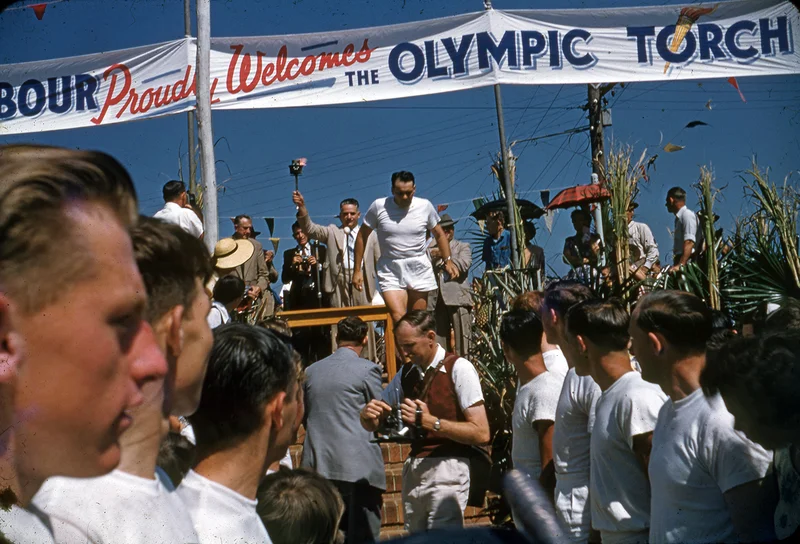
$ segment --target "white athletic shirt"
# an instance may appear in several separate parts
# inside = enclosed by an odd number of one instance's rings
[[[94,478],[77,478],[55,477],[48,479],[34,498],[34,504],[49,515],[56,541],[69,544],[88,542],[95,544],[114,544],[124,542],[145,542],[149,544],[194,543],[198,541],[186,508],[176,494],[168,491],[157,476],[148,479],[115,470],[106,475]]]
[[[588,484],[590,460],[590,438],[595,419],[595,405],[601,393],[600,388],[590,376],[577,376],[575,369],[570,369],[567,373],[559,398],[554,426],[553,445],[554,464],[557,475],[585,475],[585,483]]]
[[[654,543],[680,542],[687,543],[736,541],[736,536],[723,494],[734,487],[764,477],[773,456],[734,429],[734,418],[727,410],[720,395],[708,398],[699,389],[688,396],[675,402],[668,400],[660,411],[654,434],[649,469],[650,482],[653,489],[650,540]]]
[[[186,232],[198,238],[203,234],[203,225],[196,213],[190,209],[184,208],[173,202],[167,202],[162,209],[157,212],[153,217],[169,223],[177,225]]]
[[[176,492],[184,502],[192,519],[200,544],[272,544],[263,524],[256,511],[257,500],[251,500],[224,486],[208,479],[191,470],[182,481]]]
[[[545,366],[548,371],[559,374],[563,377],[565,377],[569,370],[569,366],[567,361],[560,348],[558,348],[551,350],[542,353]]]
[[[547,371],[539,375],[519,388],[516,397],[512,418],[512,459],[514,468],[523,471],[533,479],[538,479],[542,470],[541,456],[538,433],[533,424],[538,421],[554,421],[556,410],[561,389],[564,380],[563,376]]]
[[[393,197],[386,197],[375,200],[369,208],[364,218],[364,224],[376,231],[382,259],[402,259],[426,256],[426,231],[431,230],[438,225],[440,218],[433,205],[428,200],[414,197],[408,208],[401,208],[395,202]]]
[[[650,486],[645,472],[633,450],[633,437],[654,431],[659,411],[667,398],[659,386],[644,380],[638,372],[632,370],[622,376],[600,395],[596,407],[595,423],[591,438],[591,461],[590,494],[592,526],[600,531],[604,542],[615,540],[613,533],[630,533],[644,531],[649,527],[650,509]]]
[[[34,513],[35,507],[31,510],[12,505],[10,510],[4,510],[0,507],[0,534],[10,542],[14,543],[35,544],[54,544],[55,541],[50,530],[45,524],[50,522],[44,514],[38,515]]]

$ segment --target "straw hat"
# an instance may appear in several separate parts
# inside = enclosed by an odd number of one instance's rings
[[[248,239],[243,239],[235,240],[231,238],[223,238],[216,243],[214,251],[215,267],[222,269],[229,269],[234,268],[246,262],[252,255],[255,249],[254,245]]]

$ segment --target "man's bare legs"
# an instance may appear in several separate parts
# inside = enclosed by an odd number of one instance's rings
[[[411,290],[394,290],[381,293],[395,324],[403,315],[412,310],[425,310],[427,307],[427,301],[428,293]]]

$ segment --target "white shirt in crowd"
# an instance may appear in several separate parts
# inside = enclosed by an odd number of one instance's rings
[[[197,534],[199,544],[271,544],[271,540],[256,510],[257,501],[249,499],[225,486],[208,479],[190,470],[179,486],[176,492],[185,503]]]
[[[39,544],[54,544],[55,541],[51,532],[47,525],[49,521],[44,513],[38,512],[35,506],[30,509],[22,508],[13,504],[9,510],[0,509],[0,541],[3,537],[12,543]]]
[[[203,234],[203,225],[196,213],[188,208],[184,208],[173,202],[167,202],[162,209],[157,212],[154,217],[169,223],[177,225],[185,231],[198,238]]]
[[[569,366],[567,361],[560,348],[547,351],[542,354],[545,366],[548,371],[558,374],[565,377],[569,370]]]
[[[186,508],[175,492],[169,492],[155,475],[150,479],[132,475],[119,470],[115,470],[101,477],[81,479],[77,478],[55,477],[48,479],[34,498],[34,504],[49,515],[56,541],[65,544],[91,542],[95,544],[113,544],[127,542],[146,542],[151,544],[195,543],[198,539]]]
[[[638,372],[632,370],[622,376],[600,395],[596,407],[595,423],[591,439],[591,462],[590,493],[592,526],[600,531],[603,543],[646,541],[648,528],[650,524],[650,487],[645,470],[633,450],[633,438],[638,435],[653,432],[659,412],[667,397],[658,385],[645,381]]]
[[[675,214],[674,231],[674,240],[673,251],[675,258],[680,257],[683,253],[683,246],[685,241],[691,241],[695,242],[695,247],[693,253],[700,248],[697,247],[698,237],[698,227],[699,223],[696,214],[690,210],[685,205]]]
[[[207,319],[208,324],[211,329],[214,329],[231,321],[229,313],[223,304],[213,300]]]
[[[285,467],[290,470],[294,468],[290,449],[287,449],[287,452],[283,459],[279,460],[279,467]],[[267,468],[266,476],[272,474],[278,471]]]
[[[402,208],[397,205],[392,196],[375,200],[369,208],[362,223],[376,231],[382,259],[403,259],[424,256],[426,248],[426,231],[431,230],[438,225],[440,218],[431,202],[425,199],[414,197],[408,208]]]
[[[588,504],[590,471],[590,439],[595,419],[595,405],[602,391],[590,376],[578,376],[573,368],[566,375],[557,406],[553,437],[553,457],[556,474],[555,505],[556,513],[562,525],[568,529],[565,537],[574,542],[587,542],[590,530],[590,509]]]
[[[562,375],[547,371],[524,384],[518,389],[512,416],[512,459],[514,468],[526,473],[533,479],[538,479],[543,469],[539,444],[539,435],[533,424],[539,421],[555,421],[556,409],[564,379]]]
[[[346,248],[344,258],[343,260],[344,266],[347,270],[351,270],[353,268],[355,249],[355,241],[361,226],[357,224],[350,232],[349,234],[345,232],[344,237],[345,235]]]
[[[472,363],[460,356],[454,363],[451,376],[460,408],[463,411],[479,402],[484,400],[478,373]],[[398,371],[383,393],[382,400],[391,406],[398,404],[402,401],[401,373]],[[430,367],[434,367],[445,358],[446,351],[439,345]],[[443,363],[439,368],[439,372],[447,372]]]
[[[644,266],[650,269],[659,258],[658,247],[651,230],[648,225],[636,221],[632,221],[628,223],[629,240],[629,244],[631,248],[631,260],[639,266]],[[638,262],[644,259],[642,263]]]
[[[723,494],[736,486],[764,478],[773,455],[734,430],[734,418],[727,410],[719,395],[707,399],[699,388],[688,396],[675,402],[668,400],[660,411],[653,438],[653,445],[649,466],[649,474],[653,494],[650,533],[650,541],[654,543],[669,543],[736,542],[736,535]]]

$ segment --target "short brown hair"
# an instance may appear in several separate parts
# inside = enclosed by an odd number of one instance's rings
[[[521,294],[514,298],[511,302],[511,309],[516,310],[524,310],[534,312],[537,316],[541,318],[541,308],[543,301],[543,294],[538,291],[529,291]]]
[[[196,280],[206,283],[212,272],[210,256],[205,246],[199,239],[184,231],[177,225],[169,224],[159,219],[141,216],[138,223],[131,231],[134,254],[148,294],[146,317],[151,324],[176,306],[182,305],[188,313],[197,294]]]
[[[138,216],[136,194],[129,174],[117,160],[105,153],[34,145],[0,146],[0,275],[0,289],[10,295],[24,312],[34,312],[55,301],[70,286],[92,275],[93,269],[82,256],[86,253],[80,239],[73,235],[72,222],[68,213],[70,206],[84,204],[101,205],[111,212],[126,229],[135,224]],[[53,265],[58,265],[58,281],[53,281]]]

